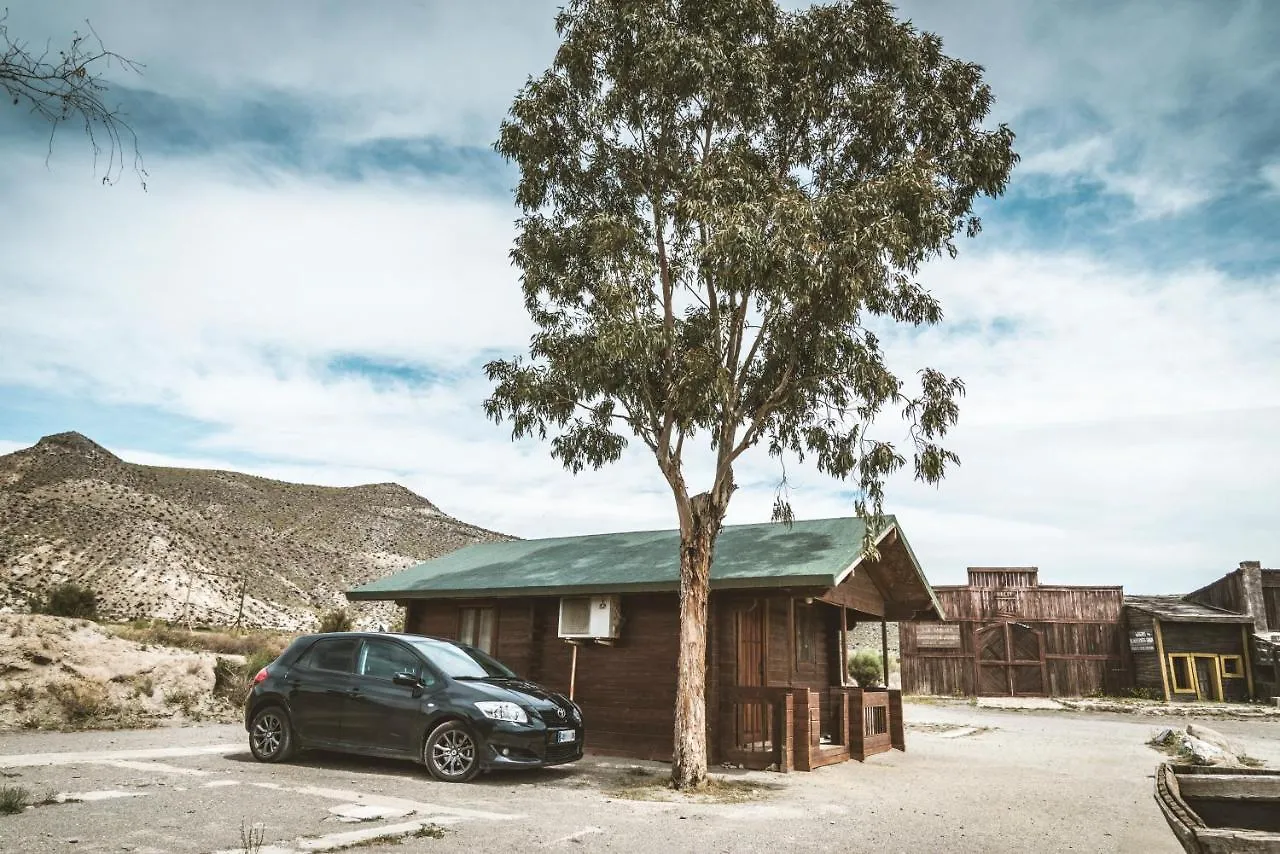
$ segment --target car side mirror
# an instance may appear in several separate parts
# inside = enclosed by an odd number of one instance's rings
[[[422,686],[422,682],[418,676],[412,673],[406,672],[393,674],[392,680],[394,684],[406,687],[414,688],[418,688]]]

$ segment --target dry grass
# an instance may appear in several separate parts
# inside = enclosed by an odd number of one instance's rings
[[[137,623],[129,625],[106,627],[116,636],[140,643],[180,648],[226,655],[239,655],[247,657],[269,655],[273,659],[281,653],[294,636],[287,633],[245,630],[240,632],[191,630],[158,621],[151,623]]]
[[[30,791],[20,786],[5,785],[0,788],[0,814],[10,815],[22,812],[32,801]]]
[[[730,804],[761,800],[780,788],[777,784],[709,776],[703,786],[690,790],[676,790],[667,775],[641,768],[628,768],[603,787],[604,794],[611,797],[629,800]]]

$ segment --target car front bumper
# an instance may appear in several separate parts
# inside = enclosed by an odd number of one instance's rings
[[[485,733],[485,747],[481,766],[488,770],[503,768],[537,768],[568,763],[582,759],[585,732],[582,726],[553,729],[535,729],[496,721],[490,732]],[[575,738],[569,742],[559,742],[555,733],[572,730]]]

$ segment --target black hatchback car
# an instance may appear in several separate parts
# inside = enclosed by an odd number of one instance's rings
[[[455,641],[410,634],[344,632],[300,636],[274,661],[257,673],[245,703],[245,724],[253,757],[266,763],[287,760],[300,749],[315,748],[381,756],[411,758],[423,763],[437,780],[452,782],[468,781],[484,769],[545,767],[581,759],[584,733],[580,707],[568,699],[521,678],[485,652]]]

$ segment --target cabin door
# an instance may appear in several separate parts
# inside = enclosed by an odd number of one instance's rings
[[[750,607],[735,611],[736,685],[740,687],[762,687],[765,683],[765,603],[757,599]],[[766,741],[765,708],[759,704],[742,704],[737,707],[735,727],[739,740],[749,744]]]
[[[1223,701],[1220,682],[1217,676],[1217,656],[1204,656],[1196,655],[1194,659],[1197,684],[1197,698],[1218,701]]]

